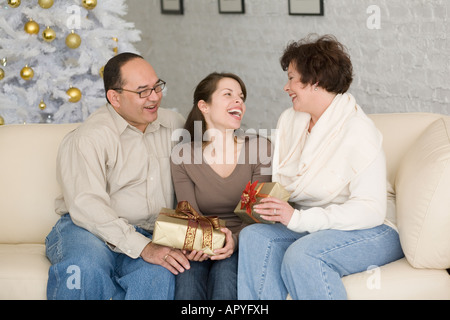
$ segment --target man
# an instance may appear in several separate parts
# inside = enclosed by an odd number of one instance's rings
[[[160,107],[165,82],[159,79],[153,67],[140,56],[132,53],[125,53],[114,56],[104,68],[104,84],[108,104],[96,111],[77,129],[66,136],[61,144],[57,161],[57,175],[64,194],[56,200],[56,212],[62,216],[47,238],[46,247],[48,257],[51,262],[47,292],[48,299],[173,299],[175,275],[190,267],[189,262],[181,251],[153,244],[151,239],[154,222],[161,208],[173,206],[174,199],[170,168],[170,155],[173,144],[171,136],[175,129],[183,127],[185,119],[177,113]]]

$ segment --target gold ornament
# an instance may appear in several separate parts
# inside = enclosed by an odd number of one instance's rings
[[[88,10],[91,10],[95,8],[97,4],[97,0],[83,0],[82,3],[83,7]]]
[[[117,37],[113,37],[112,39],[117,43],[117,46],[113,48],[113,52],[114,52],[116,56],[118,52],[118,41],[119,41]]]
[[[53,6],[54,2],[54,0],[38,0],[38,4],[44,9],[47,9]]]
[[[5,67],[7,64],[7,58],[5,57],[1,59],[0,58],[0,63],[3,64],[1,65]]]
[[[48,27],[43,31],[42,36],[44,40],[44,41],[48,42],[52,42],[56,38],[56,34],[54,30],[52,28]]]
[[[81,92],[78,88],[72,87],[70,87],[67,91],[66,93],[68,94],[70,98],[69,97],[69,102],[75,103],[79,101],[82,97],[82,93]]]
[[[79,47],[81,43],[81,37],[72,30],[70,34],[66,37],[66,41],[65,42],[68,47],[72,49],[75,49]]]
[[[0,80],[2,80],[4,78],[5,74],[4,70],[1,68],[0,69]]]
[[[27,65],[21,70],[20,74],[22,78],[23,79],[27,81],[31,80],[34,76],[34,72],[32,68]]]
[[[39,24],[34,21],[31,19],[25,24],[24,29],[25,31],[30,34],[38,34],[40,29]]]
[[[4,125],[5,123],[4,119],[0,114],[0,125]]]
[[[42,99],[41,102],[40,101],[39,106],[40,110],[44,110],[46,107],[46,105],[44,101]]]
[[[99,71],[99,74],[101,78],[103,78],[104,72],[104,70],[105,66],[102,66]]]
[[[8,0],[8,5],[13,8],[16,8],[20,6],[21,2],[21,0]]]

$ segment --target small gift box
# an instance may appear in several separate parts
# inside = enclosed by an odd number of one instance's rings
[[[225,242],[225,234],[219,230],[225,226],[225,222],[215,217],[207,216],[203,216],[196,212],[187,201],[180,201],[175,210],[162,208],[155,224],[152,242],[156,244],[189,251],[195,250],[204,252],[209,255],[214,255],[214,250],[223,247]]]
[[[254,212],[253,207],[254,205],[259,203],[262,198],[272,197],[277,198],[284,201],[289,201],[290,193],[283,188],[279,183],[275,182],[258,183],[258,181],[252,182],[254,183],[248,182],[246,187],[241,196],[241,200],[235,208],[234,213],[240,217],[243,221],[249,224],[258,223],[274,224],[275,222],[264,220],[258,213]]]

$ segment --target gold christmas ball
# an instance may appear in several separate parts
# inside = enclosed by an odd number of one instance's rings
[[[38,3],[43,9],[47,9],[53,6],[54,2],[54,0],[39,0]]]
[[[0,117],[0,125],[4,125],[5,123],[4,119],[1,115]]]
[[[28,81],[32,79],[34,76],[34,72],[32,68],[27,65],[21,70],[20,74],[22,78],[23,79]]]
[[[46,105],[44,101],[42,99],[39,104],[39,106],[40,110],[44,110],[46,107]]]
[[[75,49],[79,47],[81,43],[81,37],[72,30],[72,32],[66,37],[66,41],[65,42],[68,48]]]
[[[75,103],[79,101],[82,97],[82,93],[81,92],[78,88],[72,87],[70,87],[67,91],[66,93],[68,94],[70,98],[69,97],[69,102]]]
[[[54,30],[52,28],[48,27],[42,32],[42,36],[44,40],[44,41],[48,42],[52,42],[56,38],[56,34]]]
[[[8,0],[8,5],[13,8],[16,8],[20,6],[21,2],[21,0]]]
[[[1,68],[0,69],[0,80],[2,80],[4,78],[5,74],[4,70]]]
[[[95,8],[97,4],[97,0],[83,0],[82,3],[83,7],[88,10],[91,10]]]
[[[39,24],[34,21],[31,19],[25,24],[24,29],[25,31],[30,34],[38,34],[40,29]]]

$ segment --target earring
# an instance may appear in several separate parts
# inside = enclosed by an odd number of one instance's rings
[[[315,86],[314,91],[318,91],[318,88],[316,87]]]

